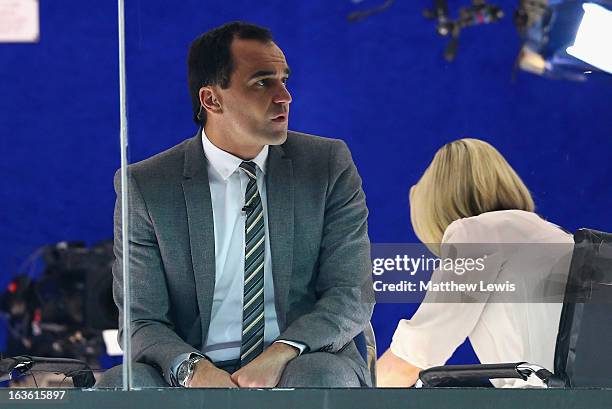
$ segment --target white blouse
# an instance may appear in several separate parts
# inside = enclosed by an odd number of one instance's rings
[[[434,298],[439,301],[441,294],[428,294],[411,319],[400,321],[393,337],[390,350],[397,356],[417,367],[424,369],[444,364],[463,341],[468,337],[481,363],[507,363],[524,361],[542,366],[552,371],[556,339],[563,298],[558,296],[554,302],[505,302],[513,300],[506,295],[494,293],[482,302],[463,303],[433,302]],[[530,212],[514,210],[484,213],[480,215],[455,221],[447,227],[442,241],[443,245],[454,243],[483,243],[477,247],[495,263],[488,263],[486,274],[490,282],[503,283],[518,277],[526,278],[521,285],[517,285],[517,299],[533,301],[541,298],[542,286],[528,283],[541,283],[550,280],[559,282],[559,271],[563,272],[566,281],[573,248],[573,236]],[[501,379],[491,381],[495,387],[519,387],[527,385],[523,380]],[[517,252],[515,247],[508,243],[539,244],[531,247],[536,251]],[[432,282],[439,271],[432,274]]]

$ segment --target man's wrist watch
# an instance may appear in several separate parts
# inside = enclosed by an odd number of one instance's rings
[[[194,355],[188,359],[184,360],[179,366],[177,370],[176,378],[178,385],[183,387],[187,387],[194,373],[197,362],[203,359],[208,359],[204,356],[198,355]]]

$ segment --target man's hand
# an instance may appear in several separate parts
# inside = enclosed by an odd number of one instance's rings
[[[376,379],[377,387],[410,387],[417,381],[420,368],[416,367],[393,354],[390,348],[376,361]]]
[[[298,356],[298,352],[297,348],[291,346],[280,342],[276,342],[271,345],[256,358],[244,367],[235,372],[231,375],[231,379],[240,387],[265,388],[271,388],[277,385],[286,366],[292,359]]]
[[[196,363],[195,369],[192,377],[187,386],[190,388],[236,388],[237,386],[232,380],[229,373],[214,366],[215,365],[206,359],[202,359]]]

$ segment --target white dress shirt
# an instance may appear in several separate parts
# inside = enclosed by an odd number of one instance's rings
[[[457,347],[468,337],[481,363],[506,363],[526,361],[553,370],[554,354],[562,303],[526,302],[518,303],[496,302],[493,294],[485,303],[422,303],[411,319],[400,321],[393,337],[391,351],[397,356],[417,367],[424,369],[445,364]],[[569,270],[569,256],[573,248],[573,236],[530,212],[514,210],[483,213],[478,216],[454,221],[445,232],[442,243],[482,243],[494,251],[498,259],[493,277],[500,282],[508,278],[524,276],[538,283]],[[503,243],[524,243],[543,244],[526,257],[524,252],[511,252],[517,246],[504,246]],[[518,387],[527,385],[524,381],[512,379],[491,380],[495,387]],[[519,289],[527,299],[536,300],[541,287],[525,286]],[[553,243],[563,243],[558,246]]]
[[[242,211],[245,201],[245,195],[249,178],[239,167],[243,160],[214,146],[202,130],[203,149],[207,160],[208,177],[211,195],[214,224],[216,272],[214,294],[208,336],[201,351],[215,362],[230,360],[239,358],[241,345],[244,278],[245,246],[245,230],[246,212]],[[266,195],[265,172],[269,148],[267,144],[252,161],[257,165],[257,184],[263,207],[265,233],[264,270],[264,348],[277,338],[280,334],[275,305]],[[301,354],[306,347],[295,342],[278,340],[297,348]]]
[[[245,230],[246,213],[242,211],[249,178],[239,167],[243,160],[215,146],[210,141],[202,129],[203,150],[207,160],[207,170],[212,203],[215,241],[215,285],[208,334],[201,351],[215,363],[238,360],[240,355],[242,328],[242,316],[244,288]],[[269,233],[265,176],[269,146],[265,145],[260,153],[252,160],[256,165],[257,184],[263,207],[265,233],[266,237],[264,255],[264,349],[280,335],[275,306],[274,291]],[[176,357],[171,367],[175,380],[180,365],[195,354],[187,353]],[[299,356],[307,347],[295,341],[275,340],[297,348]]]

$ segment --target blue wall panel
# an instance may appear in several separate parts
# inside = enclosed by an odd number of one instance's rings
[[[363,177],[370,213],[370,235],[373,242],[415,242],[409,219],[408,188],[414,184],[440,145],[464,135],[484,139],[495,145],[516,169],[533,192],[539,214],[571,230],[585,226],[611,231],[612,127],[610,81],[571,82],[551,81],[520,72],[512,83],[511,71],[520,43],[510,17],[495,25],[464,30],[456,63],[446,63],[441,56],[446,41],[435,34],[433,23],[420,16],[428,1],[397,1],[389,11],[355,24],[346,22],[348,12],[378,4],[372,0],[356,5],[350,1],[237,1],[228,2],[139,0],[127,2],[127,53],[131,160],[141,160],[194,134],[185,65],[188,44],[199,33],[229,20],[242,19],[270,27],[294,71],[288,85],[293,96],[290,129],[345,139]],[[38,246],[62,240],[84,240],[90,243],[112,236],[113,173],[119,165],[118,79],[116,10],[114,2],[64,0],[60,2],[41,2],[41,42],[33,45],[0,44],[0,145],[3,151],[0,226],[0,284],[3,288],[22,261]],[[416,305],[378,305],[373,319],[381,350],[387,347],[398,319],[412,315]],[[468,347],[462,347],[453,360],[463,362],[475,359]],[[509,16],[519,1],[499,0]],[[468,3],[450,0],[451,9]]]

